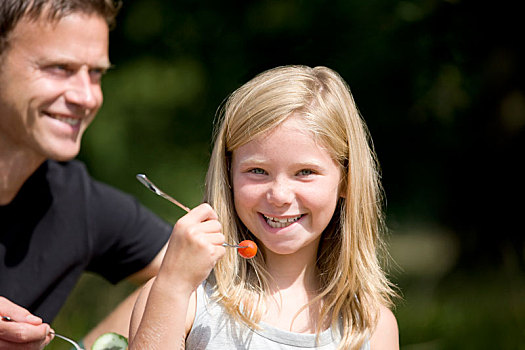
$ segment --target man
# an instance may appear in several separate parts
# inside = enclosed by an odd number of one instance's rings
[[[101,78],[110,65],[108,54],[108,32],[120,5],[110,0],[0,0],[0,316],[6,316],[0,320],[0,349],[41,349],[52,339],[49,326],[83,271],[92,271],[115,283],[126,277],[141,284],[156,274],[171,230],[170,226],[139,205],[133,198],[90,178],[82,163],[72,160],[79,152],[82,134],[94,118],[102,103]],[[85,338],[86,349],[102,332],[113,331],[127,335],[130,314],[137,290]]]

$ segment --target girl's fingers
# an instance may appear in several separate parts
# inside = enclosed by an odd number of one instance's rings
[[[161,273],[163,279],[169,279],[172,283],[176,283],[192,290],[206,278],[217,262],[225,253],[225,249],[221,245],[224,241],[224,237],[222,233],[222,227],[219,221],[216,213],[210,205],[205,203],[200,205],[193,209],[187,214],[177,221],[174,227],[168,248],[162,264]]]
[[[203,203],[198,206],[192,209],[186,216],[190,215],[194,217],[199,221],[216,220],[218,219],[218,216],[214,209],[208,204],[207,203]]]
[[[208,241],[214,243],[218,240],[224,239],[222,233],[222,226],[218,220],[217,214],[209,204],[204,203],[193,209],[176,223],[173,232],[173,238],[177,240],[181,246],[193,245],[194,243],[203,244]],[[214,233],[217,236],[209,236]],[[176,249],[182,247],[174,247]],[[203,247],[195,247],[199,249]]]
[[[218,234],[216,233],[222,234],[222,226],[218,220],[207,220],[209,221],[202,222],[195,224],[192,230],[194,234]]]

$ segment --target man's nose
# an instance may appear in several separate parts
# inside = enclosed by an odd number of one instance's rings
[[[282,206],[291,203],[293,199],[294,194],[293,189],[290,183],[285,179],[278,178],[271,182],[267,194],[267,200],[271,203],[276,206]]]
[[[69,103],[77,105],[86,109],[92,109],[97,108],[100,103],[101,90],[99,82],[93,82],[91,78],[89,70],[85,67],[83,67],[70,77],[69,82],[70,84],[65,94],[66,100]]]

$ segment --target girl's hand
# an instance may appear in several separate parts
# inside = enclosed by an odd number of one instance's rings
[[[206,279],[218,260],[225,254],[225,248],[221,245],[224,241],[221,224],[219,223],[217,214],[209,204],[204,203],[196,207],[187,214],[177,221],[174,227],[162,265],[157,278],[158,280],[165,279],[175,288],[191,293],[202,281]]]

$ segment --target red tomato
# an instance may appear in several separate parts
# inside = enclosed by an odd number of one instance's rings
[[[242,248],[238,248],[238,254],[247,259],[253,258],[256,255],[257,251],[257,247],[256,243],[250,240],[244,240],[239,243],[240,246],[246,246]]]

